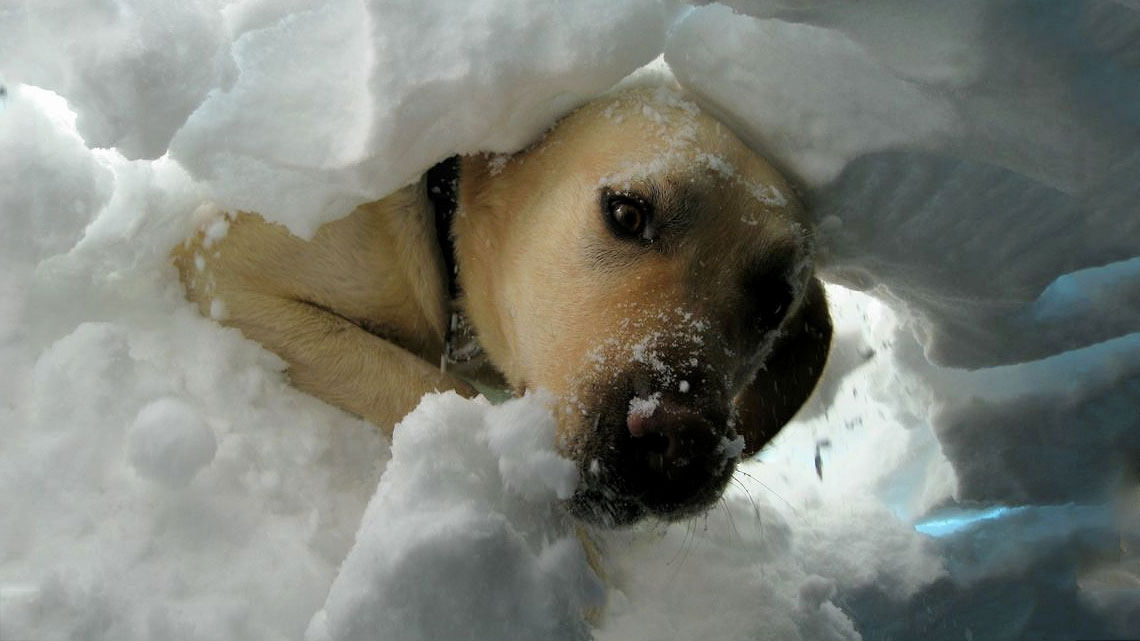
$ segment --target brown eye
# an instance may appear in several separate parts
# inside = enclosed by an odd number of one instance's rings
[[[606,198],[604,205],[606,217],[609,228],[614,235],[623,239],[635,239],[652,240],[647,230],[650,220],[650,212],[647,204],[636,198],[625,195],[611,195]]]

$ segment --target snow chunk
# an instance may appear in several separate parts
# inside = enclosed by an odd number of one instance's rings
[[[849,160],[868,151],[919,142],[930,144],[944,139],[959,126],[948,103],[923,92],[920,87],[889,72],[843,32],[805,24],[775,20],[757,20],[734,13],[731,9],[715,4],[695,9],[679,23],[666,46],[665,57],[681,84],[695,91],[750,142],[769,153],[812,185],[821,185],[837,175]]]
[[[743,436],[738,435],[730,440],[726,437],[722,437],[718,447],[718,452],[720,452],[724,459],[731,460],[739,459],[744,450],[745,442]]]
[[[239,74],[232,86],[214,89],[171,143],[171,155],[212,187],[212,195],[224,208],[258,211],[305,237],[321,224],[345,214],[355,205],[375,199],[417,179],[430,166],[453,153],[513,152],[529,144],[557,118],[660,54],[666,31],[677,9],[672,1],[642,0],[617,4],[603,0],[589,0],[555,7],[529,2],[480,0],[393,6],[388,3],[344,0],[288,9],[269,21],[266,7],[237,8],[228,12],[232,28],[249,30],[235,35],[232,52]]]
[[[373,638],[397,641],[459,638],[512,640],[590,638],[585,618],[586,609],[601,606],[601,590],[567,516],[554,501],[569,495],[577,483],[576,467],[553,452],[555,423],[543,399],[531,395],[494,408],[484,401],[468,401],[450,392],[429,396],[395,428],[391,460],[364,515],[357,538],[329,592],[324,608],[313,617],[306,635],[308,641]]]
[[[129,458],[136,471],[143,477],[167,487],[175,488],[187,485],[199,471],[213,460],[217,446],[214,434],[196,408],[183,401],[173,398],[162,398],[146,406],[140,411],[128,436]]]
[[[4,231],[0,236],[0,252],[7,258],[40,259],[69,250],[81,237],[85,226],[110,197],[113,184],[111,172],[94,158],[74,129],[74,115],[59,96],[31,87],[17,86],[9,90],[10,105],[0,113],[0,136],[5,150],[0,156],[0,210],[3,216]]]
[[[542,402],[511,402],[493,410],[496,417],[488,426],[487,436],[489,449],[499,457],[499,472],[507,489],[535,501],[570,498],[577,485],[578,477],[574,463],[555,453],[555,435],[551,416]]]
[[[75,2],[71,0],[38,0],[33,3],[8,3],[0,12],[0,58],[11,81],[30,84],[56,91],[70,102],[78,113],[77,128],[90,147],[114,147],[130,158],[156,158],[163,155],[171,138],[211,89],[223,83],[231,71],[226,54],[228,41],[215,0],[158,4],[144,0],[121,0],[114,2]]]

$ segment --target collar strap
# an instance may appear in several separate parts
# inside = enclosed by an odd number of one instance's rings
[[[457,339],[460,332],[460,316],[456,307],[458,292],[457,268],[452,227],[458,203],[458,180],[459,156],[452,156],[429,169],[425,176],[426,192],[433,209],[436,237],[447,281],[447,290],[450,312],[446,327],[444,351],[441,357],[441,371],[446,371],[448,364],[460,362],[462,350],[457,348]]]
[[[433,207],[436,236],[443,260],[449,300],[454,302],[458,295],[457,267],[455,257],[454,239],[452,233],[452,223],[456,213],[458,200],[459,156],[453,156],[430,168],[426,174],[426,183],[427,195]]]
[[[446,329],[444,352],[441,356],[440,369],[465,381],[493,402],[498,403],[512,396],[505,383],[492,381],[502,377],[496,373],[489,380],[486,374],[487,363],[475,332],[458,306],[459,289],[453,230],[453,222],[458,208],[459,156],[452,156],[429,169],[425,176],[427,195],[433,207],[436,236],[446,273],[450,311]]]

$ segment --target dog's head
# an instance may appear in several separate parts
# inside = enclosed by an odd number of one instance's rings
[[[822,289],[813,276],[810,234],[799,202],[787,181],[717,121],[669,90],[638,89],[592,103],[565,118],[534,147],[511,157],[468,157],[461,167],[460,206],[454,228],[466,310],[487,353],[515,389],[542,388],[555,394],[562,446],[579,464],[583,481],[570,505],[579,516],[607,524],[625,524],[648,515],[674,520],[703,510],[718,498],[742,454],[757,451],[795,413],[812,389],[826,357],[831,328]]]

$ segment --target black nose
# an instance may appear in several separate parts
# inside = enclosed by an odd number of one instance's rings
[[[621,472],[627,488],[640,498],[641,502],[653,512],[677,516],[701,507],[719,491],[726,466],[732,466],[725,454],[726,423],[717,412],[702,411],[693,405],[680,402],[667,396],[655,395],[648,398],[635,398],[630,402],[626,422],[629,437],[620,441]]]
[[[698,514],[716,501],[734,472],[739,449],[728,420],[730,408],[718,386],[701,377],[689,376],[683,385],[672,381],[666,386],[676,391],[664,391],[661,384],[640,384],[633,378],[629,384],[610,389],[604,398],[604,409],[594,422],[594,428],[585,439],[580,463],[583,480],[570,503],[572,513],[587,520],[613,526],[629,524],[649,515],[671,521]]]

